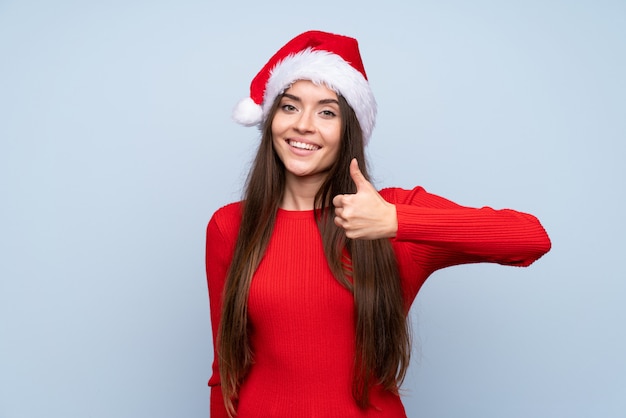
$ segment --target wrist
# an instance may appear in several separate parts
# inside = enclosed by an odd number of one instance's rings
[[[388,202],[389,208],[389,218],[388,216],[389,222],[387,238],[393,238],[397,235],[398,227],[398,221],[396,205],[389,203]]]

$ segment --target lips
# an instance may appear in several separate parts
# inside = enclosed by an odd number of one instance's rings
[[[314,144],[293,140],[289,139],[291,140],[287,140],[287,142],[290,146],[298,149],[311,151],[315,151],[321,148],[320,146]]]

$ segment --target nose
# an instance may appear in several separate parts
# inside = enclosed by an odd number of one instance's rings
[[[294,128],[300,133],[305,133],[314,131],[314,122],[313,120],[314,116],[314,112],[306,110],[300,113],[298,118],[294,124]]]

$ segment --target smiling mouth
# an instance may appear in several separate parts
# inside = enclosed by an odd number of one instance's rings
[[[299,149],[313,151],[320,149],[322,147],[312,144],[305,143],[293,140],[288,140],[287,143],[292,147]]]

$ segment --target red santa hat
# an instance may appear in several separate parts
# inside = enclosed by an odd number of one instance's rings
[[[319,31],[309,31],[296,36],[275,53],[250,83],[250,97],[245,98],[238,103],[233,112],[233,119],[240,124],[247,126],[259,125],[266,120],[269,110],[277,96],[281,94],[293,83],[298,80],[309,80],[315,83],[321,83],[344,97],[355,113],[362,129],[364,141],[367,144],[375,124],[376,112],[376,103],[368,82],[356,39],[350,37]]]

